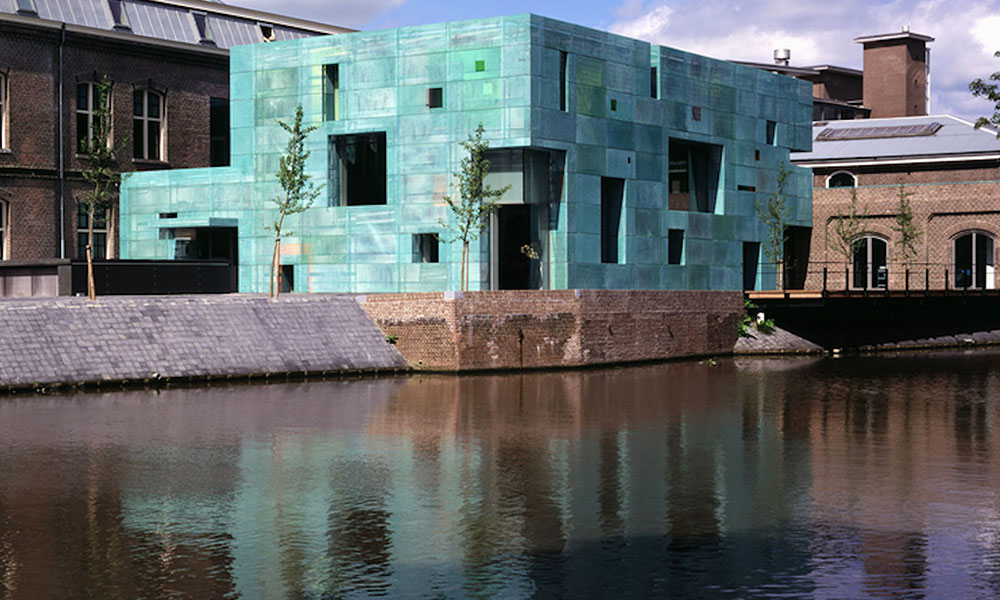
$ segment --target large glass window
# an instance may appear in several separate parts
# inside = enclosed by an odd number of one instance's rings
[[[86,153],[89,141],[94,136],[96,115],[100,112],[105,102],[111,103],[110,93],[102,96],[100,92],[100,86],[93,82],[82,82],[77,84],[76,110],[77,140],[77,152]],[[110,122],[106,128],[108,136],[107,142],[110,146]]]
[[[671,210],[691,210],[701,212],[714,212],[718,187],[719,175],[721,168],[721,146],[686,142],[677,140],[669,140],[668,203]]]
[[[135,159],[158,160],[164,160],[163,147],[164,143],[163,126],[164,96],[152,90],[136,90],[133,94],[133,155]]]
[[[107,255],[107,226],[110,211],[97,210],[94,217],[92,259],[104,259]],[[85,201],[78,203],[77,227],[78,241],[77,257],[81,259],[86,258],[86,247],[90,230],[88,222],[88,210]]]
[[[386,132],[371,132],[358,134],[331,136],[330,143],[329,206],[345,206],[386,204],[387,192],[386,165]]]
[[[995,289],[995,262],[994,239],[991,235],[981,232],[970,232],[958,236],[954,241],[954,283],[957,288]]]
[[[887,258],[888,250],[888,245],[885,239],[871,235],[866,235],[857,239],[854,244],[852,287],[858,289],[886,289],[888,278]]]

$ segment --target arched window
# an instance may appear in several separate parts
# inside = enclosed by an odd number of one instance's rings
[[[133,97],[133,155],[135,159],[152,160],[164,160],[164,146],[165,138],[163,134],[164,114],[164,95],[156,91],[148,89],[134,90]]]
[[[886,289],[888,277],[887,261],[888,245],[885,239],[874,235],[866,234],[856,240],[854,244],[853,261],[852,287],[858,289]]]
[[[846,187],[856,187],[857,183],[856,176],[847,171],[837,171],[829,176],[827,180],[827,188]]]
[[[954,253],[954,283],[956,288],[995,289],[995,245],[993,236],[983,232],[973,231],[961,234],[954,239],[953,247]]]

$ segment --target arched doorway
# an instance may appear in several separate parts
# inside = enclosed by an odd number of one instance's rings
[[[852,287],[858,289],[886,289],[888,278],[887,260],[888,250],[887,241],[883,238],[872,235],[864,235],[856,240],[854,244]]]
[[[954,239],[953,247],[954,263],[954,283],[956,288],[989,289],[995,289],[995,244],[993,236],[983,232],[973,231],[961,234]]]

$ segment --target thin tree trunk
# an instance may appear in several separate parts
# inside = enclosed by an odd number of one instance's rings
[[[462,260],[461,277],[460,288],[462,292],[467,291],[468,283],[468,277],[469,247],[468,242],[463,240],[463,249]]]
[[[280,293],[280,285],[277,283],[280,276],[280,242],[281,230],[285,215],[282,211],[275,229],[276,234],[272,258],[270,278],[270,298],[277,298]]]
[[[88,210],[88,235],[86,249],[87,268],[88,296],[89,300],[96,300],[96,294],[93,267],[93,260],[92,255],[95,203],[89,203]]]

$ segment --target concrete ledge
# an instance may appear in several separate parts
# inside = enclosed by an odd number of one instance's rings
[[[291,294],[274,301],[257,295],[158,296],[100,297],[93,303],[83,298],[7,299],[0,302],[0,386],[12,388],[172,379],[370,371],[406,369],[406,361],[387,340],[351,296]]]
[[[414,368],[454,372],[473,370],[566,367],[637,362],[732,353],[743,312],[742,292],[591,290],[523,291],[447,293],[369,294],[361,304],[386,335],[397,340],[397,347]]]

